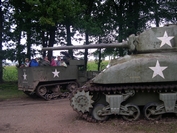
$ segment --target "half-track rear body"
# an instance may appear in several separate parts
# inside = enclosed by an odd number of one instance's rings
[[[83,86],[73,91],[72,96],[70,100],[73,108],[80,116],[89,121],[102,121],[107,120],[109,116],[114,114],[122,116],[125,120],[131,121],[138,120],[141,112],[139,107],[143,107],[143,111],[144,117],[148,120],[157,120],[161,118],[162,114],[169,113],[177,113],[177,75],[176,77],[177,69],[177,53],[176,49],[177,45],[177,25],[171,25],[167,26],[148,29],[141,33],[136,36],[134,35],[130,35],[127,41],[122,43],[116,44],[112,44],[109,46],[121,47],[125,47],[129,49],[133,54],[124,56],[117,59],[111,60],[109,66],[95,77]],[[92,48],[92,45],[82,48]],[[109,47],[108,43],[105,47]]]
[[[19,68],[18,71],[18,90],[20,90],[24,91],[27,95],[32,96],[36,95],[48,100],[62,96],[66,97],[67,95],[71,90],[83,85],[84,84],[89,80],[95,76],[98,72],[90,71],[83,71],[84,61],[82,60],[69,60],[69,64],[67,67],[61,66],[45,66],[31,67],[27,67]]]

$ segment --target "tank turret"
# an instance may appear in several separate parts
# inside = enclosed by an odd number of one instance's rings
[[[53,50],[80,49],[86,49],[105,48],[109,48],[114,47],[118,48],[119,47],[123,47],[129,49],[129,51],[135,51],[139,53],[148,52],[157,52],[169,50],[173,51],[177,49],[176,48],[177,42],[176,44],[177,38],[175,38],[175,36],[177,33],[177,25],[168,25],[170,26],[158,27],[146,30],[136,36],[133,34],[128,37],[127,41],[125,41],[121,43],[116,43],[116,42],[105,44],[106,43],[94,44],[85,45],[73,46],[69,46],[51,47],[46,47],[42,49],[45,50],[49,50],[47,51]]]
[[[128,40],[122,43],[113,44],[77,46],[71,46],[67,48],[75,49],[84,48],[90,48],[113,47],[125,47],[137,54],[127,55],[111,61],[108,68],[107,68],[101,72],[91,80],[81,87],[73,90],[70,100],[71,105],[76,112],[84,119],[88,121],[104,121],[108,119],[110,115],[121,115],[125,120],[132,121],[138,120],[140,117],[141,111],[147,120],[159,120],[163,114],[168,113],[172,113],[177,114],[177,75],[176,77],[177,69],[177,53],[176,49],[177,43],[177,25],[171,25],[167,26],[148,29],[141,33],[136,36],[134,35],[129,36]],[[53,48],[43,48],[43,50],[62,50],[67,47],[61,47]],[[143,107],[143,110],[140,109]]]

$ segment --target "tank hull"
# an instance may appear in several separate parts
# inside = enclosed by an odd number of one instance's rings
[[[168,113],[177,113],[177,107],[176,103],[177,99],[177,79],[176,75],[177,69],[175,66],[177,65],[177,53],[173,52],[169,53],[168,52],[164,53],[160,53],[142,54],[127,56],[111,61],[108,68],[104,70],[95,77],[87,84],[82,87],[74,91],[71,100],[71,105],[74,109],[79,115],[88,121],[96,122],[94,121],[105,121],[109,116],[114,114],[121,115],[126,120],[131,121],[138,120],[142,111],[147,120],[159,120],[163,114]],[[143,107],[143,111],[140,110],[140,107]]]
[[[137,83],[166,82],[177,81],[177,77],[175,74],[177,71],[176,67],[177,65],[177,54],[176,52],[172,52],[170,53],[159,53],[143,54],[139,54],[130,56],[128,55],[117,60],[113,60],[110,64],[110,67],[102,72],[97,76],[93,79],[93,83],[102,84],[122,84],[129,83],[127,84],[133,83]]]

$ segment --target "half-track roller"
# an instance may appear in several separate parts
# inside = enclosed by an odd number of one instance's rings
[[[82,46],[70,46],[69,49],[80,49],[89,48],[111,47],[115,45],[115,47],[125,47],[137,54],[128,55],[115,59],[110,62],[109,67],[104,70],[91,80],[81,87],[73,90],[71,100],[71,105],[76,112],[83,118],[89,121],[95,122],[96,121],[103,121],[107,120],[110,115],[120,115],[126,120],[131,121],[138,120],[141,112],[139,106],[144,107],[143,111],[144,117],[148,120],[156,120],[160,119],[163,114],[168,113],[177,113],[177,75],[176,77],[177,69],[177,54],[176,50],[177,44],[177,25],[167,25],[169,26],[159,27],[148,29],[141,33],[136,36],[131,34],[126,42],[114,44],[105,44]],[[59,50],[68,49],[68,48],[62,46],[55,48],[43,48],[43,50]]]

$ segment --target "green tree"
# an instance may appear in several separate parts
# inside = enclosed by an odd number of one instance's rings
[[[1,16],[0,23],[0,53],[2,53],[2,41],[3,27],[3,15],[2,8],[2,4],[1,0],[0,1],[0,18]],[[3,77],[2,79],[3,75],[3,71],[2,60],[2,54],[0,54],[0,83],[4,82],[3,81]]]
[[[101,22],[102,21],[100,17],[100,9],[101,1],[97,0],[92,0],[88,1],[80,1],[81,4],[84,8],[82,15],[79,22],[75,25],[76,29],[80,31],[81,34],[84,34],[85,38],[85,43],[83,44],[87,45],[94,41],[93,37],[94,38],[99,38],[100,35],[104,33],[103,32],[101,25],[102,25]],[[88,51],[87,48],[84,53],[85,69],[86,70],[87,65],[87,61]]]
[[[125,39],[131,34],[136,34],[137,31],[143,31],[150,24],[147,22],[155,22],[156,26],[163,22],[176,22],[176,2],[171,0],[167,2],[162,0],[147,0],[143,1],[133,0],[107,0],[103,1],[95,0],[86,1],[78,0],[33,0],[4,0],[3,4],[5,8],[3,8],[5,21],[3,24],[4,34],[2,34],[3,38],[2,42],[10,49],[6,50],[6,57],[11,60],[17,60],[20,62],[23,58],[27,56],[29,58],[35,55],[37,51],[31,48],[32,44],[41,45],[44,47],[48,46],[53,47],[53,45],[59,43],[63,45],[72,45],[71,41],[77,29],[85,38],[85,44],[87,45],[92,42],[94,42],[93,38],[100,39],[98,38],[103,37],[111,33],[116,33],[116,39],[120,42]],[[117,55],[122,56],[126,53],[124,49],[110,49],[108,50],[104,50],[103,54],[108,53],[110,55],[111,51]],[[21,43],[22,36],[26,38],[26,42],[23,46]],[[84,59],[85,57],[85,65],[87,62],[87,58],[88,52],[86,49]],[[48,52],[49,59],[51,55],[52,57],[52,52]],[[72,55],[72,51],[68,52]],[[46,55],[47,53],[42,54]]]

